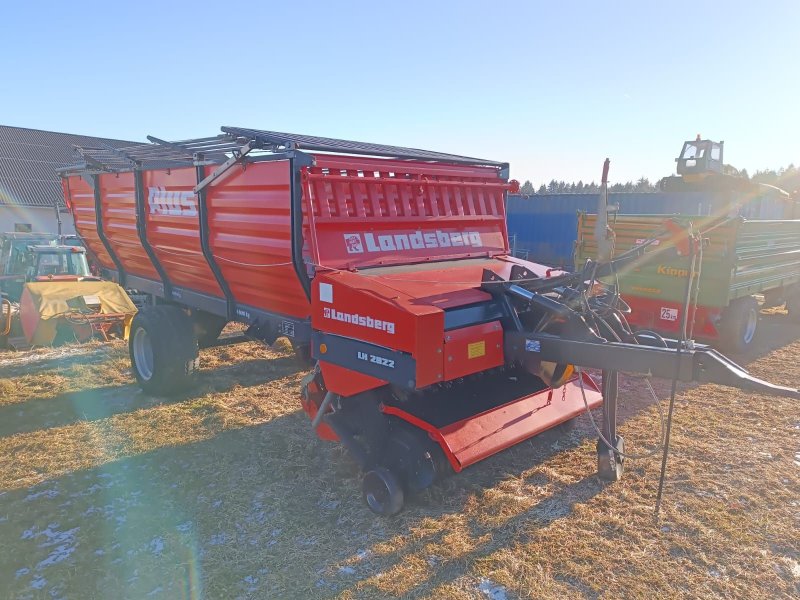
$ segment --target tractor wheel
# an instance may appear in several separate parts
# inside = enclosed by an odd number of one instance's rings
[[[132,370],[141,388],[148,394],[159,396],[173,395],[185,390],[193,384],[198,366],[198,347],[191,318],[179,307],[162,305],[146,308],[137,313],[131,326],[129,341],[129,351]]]
[[[372,512],[378,515],[387,517],[395,515],[402,509],[404,501],[404,493],[399,480],[389,469],[379,467],[366,473],[362,482],[363,499]]]
[[[759,306],[757,300],[751,296],[735,299],[724,311],[720,323],[720,340],[725,349],[735,353],[742,353],[751,348],[757,331],[759,318]]]

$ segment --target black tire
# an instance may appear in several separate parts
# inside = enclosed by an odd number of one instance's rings
[[[724,349],[736,353],[743,353],[752,347],[757,333],[759,314],[759,306],[757,300],[751,296],[733,300],[723,313],[720,323],[720,342]]]
[[[218,339],[222,331],[228,322],[226,318],[209,313],[197,311],[191,316],[194,324],[194,330],[199,348],[206,348],[213,345]]]
[[[129,351],[132,370],[141,389],[150,395],[165,396],[177,394],[191,387],[194,383],[198,366],[198,347],[191,318],[177,306],[163,306],[148,307],[137,313],[132,323],[129,338]]]
[[[362,497],[371,511],[380,516],[388,517],[393,516],[401,511],[404,503],[404,493],[399,480],[391,471],[383,467],[379,467],[366,473],[362,482]]]

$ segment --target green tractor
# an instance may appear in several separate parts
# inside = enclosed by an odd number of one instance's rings
[[[97,279],[90,272],[85,249],[79,246],[40,244],[20,246],[10,248],[8,259],[2,266],[2,276],[0,280],[0,295],[15,303],[19,301],[25,283],[36,281],[77,281]]]

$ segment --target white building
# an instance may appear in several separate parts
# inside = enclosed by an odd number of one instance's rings
[[[55,207],[60,206],[63,234],[74,233],[74,227],[71,216],[65,211],[60,179],[56,171],[62,167],[81,161],[73,146],[104,147],[115,148],[129,146],[132,142],[0,125],[0,232],[18,231],[57,232],[57,220]]]

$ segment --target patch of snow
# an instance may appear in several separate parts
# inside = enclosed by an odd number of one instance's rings
[[[15,578],[19,578],[30,573],[30,569],[25,567],[18,569],[15,574]]]
[[[47,580],[40,575],[36,575],[30,584],[30,587],[36,590],[40,590],[44,588],[47,584]]]
[[[356,554],[356,558],[360,561],[365,559],[366,558],[370,555],[370,551],[365,549],[359,549]]]
[[[153,597],[163,592],[163,587],[159,586],[154,589],[148,593],[147,592],[147,597]]]
[[[339,571],[341,574],[348,575],[352,575],[356,572],[354,568],[353,567],[345,566],[341,566],[343,567],[339,567]]]
[[[482,578],[478,587],[478,590],[487,598],[491,600],[507,600],[508,597],[506,588],[487,579]]]
[[[102,353],[100,349],[91,349],[73,348],[63,348],[39,351],[26,353],[21,356],[0,360],[0,367],[26,365],[38,362],[43,362],[50,359],[58,359],[66,357],[73,357],[93,355]]]
[[[70,556],[75,551],[76,547],[63,544],[55,548],[48,557],[38,563],[35,569],[39,570],[62,562]]]
[[[218,545],[224,545],[227,541],[227,534],[223,533],[212,535],[209,541],[209,545],[215,546]]]
[[[787,557],[783,559],[784,561],[790,574],[791,574],[794,579],[800,580],[800,562]]]
[[[257,589],[256,585],[259,580],[255,576],[249,575],[243,579],[244,583],[247,584],[246,591],[250,593],[255,592]]]
[[[265,523],[266,517],[266,512],[262,510],[247,517],[247,521],[253,521],[259,524]]]
[[[163,538],[159,536],[152,539],[149,543],[148,548],[151,553],[155,555],[160,555],[163,551],[165,546]]]
[[[219,508],[221,505],[222,507],[223,501],[221,500],[217,500],[212,503],[212,508]]]
[[[24,500],[29,501],[44,497],[51,499],[59,495],[60,492],[54,489],[50,489],[28,494]]]
[[[178,532],[182,533],[186,533],[190,532],[192,527],[192,521],[188,521],[183,523],[176,526],[175,528]]]

